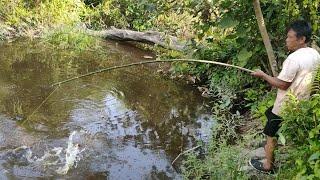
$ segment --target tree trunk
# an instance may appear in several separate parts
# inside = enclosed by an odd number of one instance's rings
[[[171,49],[180,51],[184,49],[185,45],[185,44],[179,41],[177,37],[171,36],[164,33],[156,32],[155,31],[139,32],[130,30],[126,30],[114,28],[112,28],[112,29],[100,31],[95,31],[87,29],[86,28],[86,32],[90,35],[96,36],[108,39],[116,40],[121,41],[133,41],[159,45],[163,47]]]
[[[263,16],[261,9],[259,0],[253,0],[253,3],[256,16],[260,32],[262,36],[263,40],[267,53],[269,61],[269,64],[271,68],[272,74],[273,76],[277,76],[278,75],[277,68],[277,63],[275,57],[274,51],[273,51],[270,39],[267,32]]]

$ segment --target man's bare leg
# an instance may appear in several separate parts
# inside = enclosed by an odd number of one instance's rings
[[[277,141],[276,138],[275,138],[268,136],[267,137],[267,142],[265,146],[266,160],[264,163],[264,169],[269,170],[273,168],[274,160],[274,152],[276,145]]]

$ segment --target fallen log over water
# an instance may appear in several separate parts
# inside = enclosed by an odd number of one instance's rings
[[[159,45],[165,48],[176,50],[180,51],[184,49],[185,45],[185,44],[178,40],[178,38],[161,32],[151,31],[141,32],[123,29],[112,28],[107,30],[97,31],[87,29],[86,31],[89,35],[101,37],[107,39],[115,40],[120,41],[132,41]]]
[[[96,36],[107,39],[115,40],[120,41],[132,41],[145,43],[150,44],[154,44],[159,45],[165,48],[181,51],[185,48],[185,44],[176,37],[169,35],[166,34],[162,32],[152,31],[140,32],[131,30],[123,29],[111,28],[113,29],[104,30],[100,31],[96,31],[88,29],[85,30],[89,35]],[[312,47],[320,52],[320,49],[318,45],[317,47],[316,42],[312,43]]]

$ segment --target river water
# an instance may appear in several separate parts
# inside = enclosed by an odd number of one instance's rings
[[[102,43],[103,51],[85,51],[81,52],[66,50],[58,50],[41,42],[20,40],[9,43],[0,44],[0,179],[40,178],[99,179],[181,179],[178,169],[170,164],[180,152],[197,145],[197,141],[201,140],[206,141],[210,135],[210,128],[214,123],[207,107],[207,100],[203,98],[195,88],[182,82],[174,81],[159,74],[157,70],[160,65],[139,66],[102,73],[73,81],[58,88],[47,101],[36,111],[32,113],[54,88],[49,85],[56,82],[105,67],[141,61],[145,55],[155,57],[152,53],[140,50],[130,45],[111,42]]]

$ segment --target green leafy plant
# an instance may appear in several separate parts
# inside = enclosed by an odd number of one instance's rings
[[[61,28],[55,29],[46,33],[46,35],[43,41],[50,44],[51,45],[56,48],[61,49],[66,49],[78,52],[85,50],[91,50],[95,49],[96,50],[100,48],[99,41],[99,39],[95,37],[90,36],[81,31],[82,30],[75,29],[71,27],[63,27]]]
[[[289,156],[284,165],[283,176],[289,176],[285,173],[287,169],[294,169],[294,173],[290,175],[298,179],[319,179],[320,177],[320,108],[320,91],[319,87],[320,77],[320,71],[319,69],[314,82],[313,88],[314,93],[309,100],[303,100],[299,101],[293,96],[291,96],[283,112],[283,123],[280,132],[283,139],[281,140],[288,143],[290,147],[288,151]]]
[[[209,146],[209,151],[205,159],[199,159],[196,154],[190,154],[187,159],[183,164],[183,174],[185,179],[222,179],[220,178],[227,179],[249,179],[248,175],[243,171],[241,171],[245,157],[242,153],[241,148],[236,146],[231,147],[221,142],[219,148],[212,145],[217,143],[212,142],[210,148]],[[215,139],[212,141],[216,141]]]

